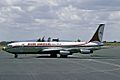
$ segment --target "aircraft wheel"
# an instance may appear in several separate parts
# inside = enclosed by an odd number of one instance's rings
[[[15,54],[14,58],[18,58],[18,54]]]
[[[67,55],[60,55],[60,58],[67,58],[69,56]]]
[[[90,50],[90,53],[93,53],[93,50]]]
[[[50,55],[52,58],[56,58],[57,56],[57,54],[50,54]]]

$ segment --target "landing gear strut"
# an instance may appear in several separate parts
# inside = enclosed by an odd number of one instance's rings
[[[18,58],[18,54],[16,54],[15,53],[14,58]]]

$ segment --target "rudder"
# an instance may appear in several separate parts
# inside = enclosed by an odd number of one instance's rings
[[[100,24],[94,35],[89,42],[97,41],[101,42],[103,37],[104,29],[105,24]]]

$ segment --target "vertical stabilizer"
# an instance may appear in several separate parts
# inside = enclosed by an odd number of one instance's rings
[[[104,28],[105,24],[100,24],[94,35],[90,41],[89,42],[97,41],[101,42],[103,37]]]

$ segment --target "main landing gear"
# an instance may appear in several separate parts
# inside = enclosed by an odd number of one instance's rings
[[[57,54],[50,54],[50,57],[55,58],[57,58]]]
[[[50,57],[55,58],[57,58],[57,54],[50,54]],[[60,55],[60,58],[67,58],[69,56],[67,55]]]
[[[18,54],[14,54],[14,58],[18,58]]]
[[[67,55],[60,55],[60,58],[67,58],[69,56]]]

